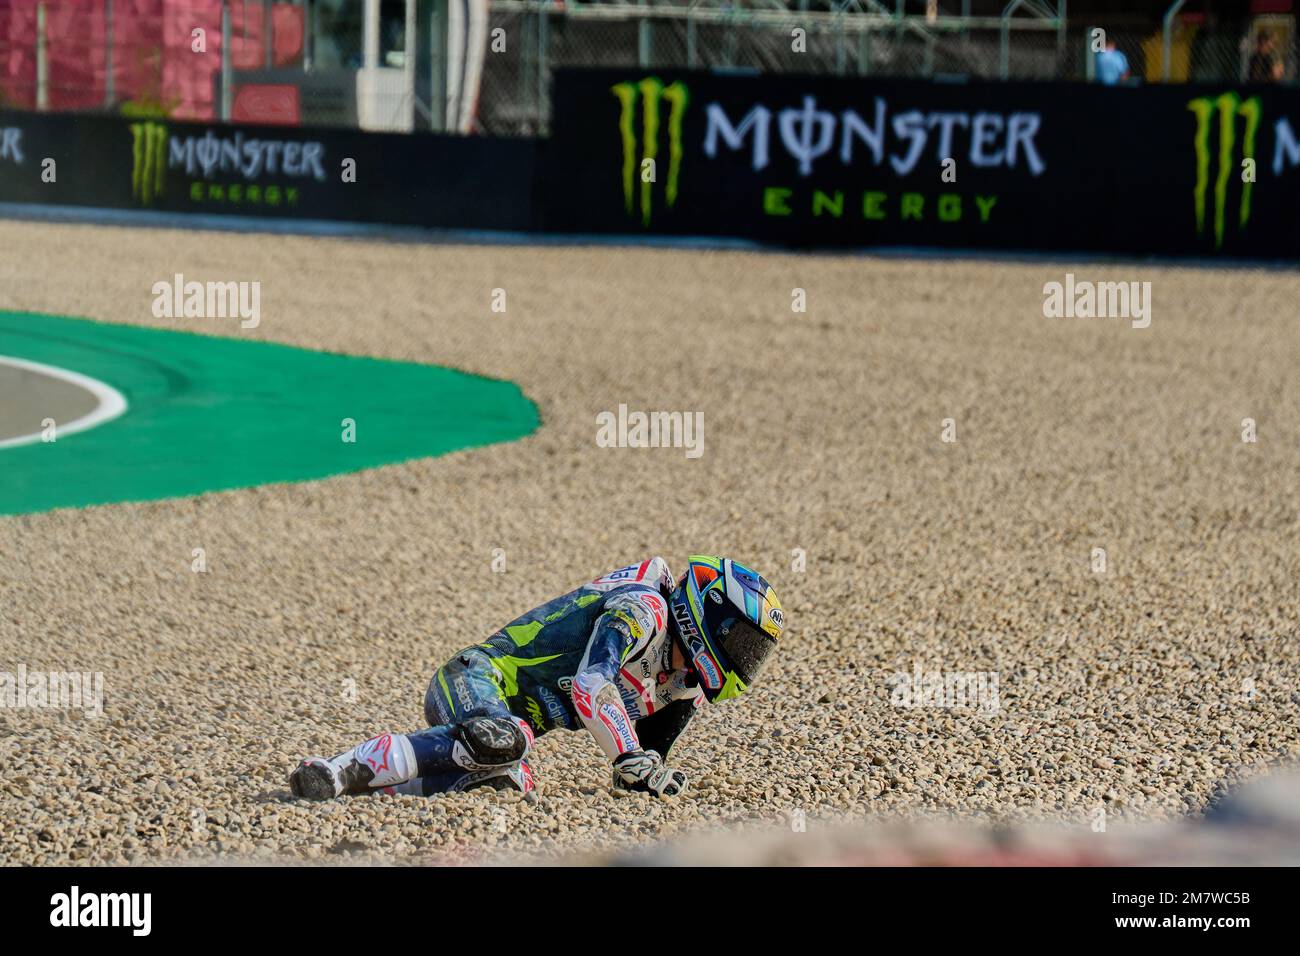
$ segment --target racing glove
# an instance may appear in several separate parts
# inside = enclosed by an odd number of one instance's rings
[[[658,753],[652,750],[637,749],[623,754],[613,761],[613,786],[619,789],[640,792],[647,792],[657,797],[670,797],[679,795],[686,789],[686,773],[667,767]]]

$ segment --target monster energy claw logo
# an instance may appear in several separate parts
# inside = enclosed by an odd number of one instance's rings
[[[132,143],[132,197],[143,204],[147,204],[163,192],[166,164],[167,130],[164,124],[152,122],[131,123]]]
[[[541,707],[538,701],[531,697],[525,697],[525,707],[530,720],[536,729],[540,731],[545,730],[545,721],[542,714]]]
[[[1254,166],[1257,133],[1261,120],[1260,98],[1253,97],[1243,100],[1236,93],[1226,92],[1216,97],[1202,97],[1190,100],[1186,107],[1195,114],[1197,124],[1195,137],[1196,175],[1194,196],[1197,236],[1205,235],[1207,204],[1211,163],[1210,143],[1214,114],[1218,114],[1218,144],[1213,203],[1215,250],[1221,248],[1224,240],[1226,210],[1229,185],[1234,170],[1247,160]],[[1238,217],[1238,228],[1245,229],[1251,215],[1253,176],[1242,176],[1242,188]],[[1244,118],[1241,162],[1234,162],[1237,134],[1237,117]]]
[[[682,154],[682,122],[689,99],[687,87],[679,81],[665,86],[657,77],[648,77],[637,83],[628,82],[615,84],[610,90],[620,102],[619,130],[622,144],[622,179],[625,209],[629,217],[636,216],[638,168],[640,172],[639,204],[641,224],[647,227],[651,221],[655,175],[654,171],[658,155],[661,119],[659,102],[666,101],[670,106],[667,122],[668,150],[669,163],[664,194],[666,204],[670,209],[676,203]],[[636,122],[638,97],[641,103],[641,144],[638,158]]]

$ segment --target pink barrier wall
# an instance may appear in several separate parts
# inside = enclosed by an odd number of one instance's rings
[[[113,71],[117,103],[163,104],[173,117],[211,120],[215,114],[212,76],[221,69],[221,0],[114,0]],[[105,1],[101,0],[45,0],[49,103],[50,110],[99,109],[104,105],[107,69]],[[0,105],[35,108],[37,92],[36,45],[38,0],[0,0]],[[231,0],[231,56],[233,69],[260,69],[263,64],[263,5]],[[282,3],[272,4],[274,65],[289,66],[300,62],[304,36],[303,7]],[[192,30],[203,29],[205,52],[193,51]]]

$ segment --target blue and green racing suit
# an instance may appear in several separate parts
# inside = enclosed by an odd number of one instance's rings
[[[675,584],[664,559],[654,557],[609,573],[522,615],[480,643],[462,650],[435,672],[424,698],[428,730],[406,735],[381,734],[335,760],[350,756],[372,772],[367,788],[426,795],[484,785],[530,791],[534,780],[527,758],[536,737],[556,728],[588,731],[611,761],[650,749],[665,757],[704,697],[689,666],[673,668],[675,628],[667,599]]]

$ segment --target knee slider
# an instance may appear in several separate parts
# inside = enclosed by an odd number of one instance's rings
[[[520,720],[512,717],[496,716],[481,716],[468,718],[457,726],[456,734],[468,755],[475,763],[486,766],[497,766],[511,764],[522,760],[531,748],[532,736]]]

